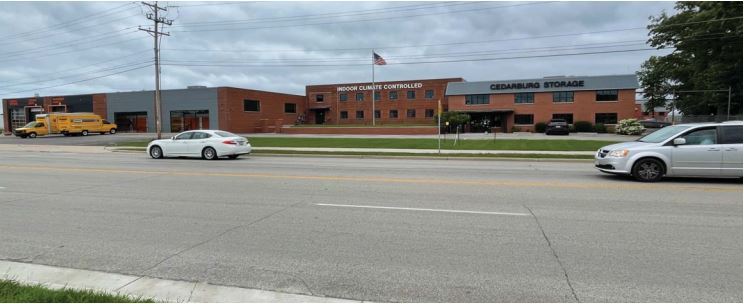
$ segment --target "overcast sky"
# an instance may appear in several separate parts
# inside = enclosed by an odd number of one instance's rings
[[[372,48],[388,61],[388,65],[376,67],[376,81],[460,77],[470,81],[534,78],[556,75],[598,75],[635,73],[644,60],[660,51],[626,51],[646,48],[647,30],[649,16],[674,12],[674,2],[159,2],[169,8],[165,15],[174,22],[164,30],[171,33],[162,40],[162,89],[184,88],[189,85],[228,86],[301,94],[307,84],[371,81]],[[138,26],[152,26],[145,16],[149,9],[138,2],[3,2],[0,11],[0,98],[32,96],[36,93],[45,96],[140,90],[154,89],[153,40],[147,33],[137,30]],[[558,54],[600,52],[623,51],[615,53],[551,56]]]

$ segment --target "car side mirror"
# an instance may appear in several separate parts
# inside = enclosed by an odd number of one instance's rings
[[[680,145],[684,145],[686,144],[686,140],[683,138],[675,138],[673,141],[673,143],[675,146]]]
[[[169,138],[172,140],[175,140],[175,136],[173,136]]]

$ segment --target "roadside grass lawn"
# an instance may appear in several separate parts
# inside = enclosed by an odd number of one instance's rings
[[[21,284],[15,281],[5,280],[0,280],[0,303],[154,303],[152,300],[139,298],[131,298],[126,296],[106,294],[107,293],[84,290],[75,290],[67,288],[58,290],[47,288],[41,285],[31,285]]]
[[[288,147],[305,148],[309,147],[318,148],[376,148],[399,149],[437,149],[437,139],[417,138],[410,139],[404,138],[307,138],[285,137],[255,137],[248,139],[253,147]],[[616,143],[615,141],[582,140],[538,140],[516,139],[480,140],[459,140],[456,146],[453,139],[442,140],[442,149],[451,150],[514,150],[537,151],[594,151],[603,146]],[[146,147],[150,140],[139,140],[119,143],[116,146],[141,147]]]

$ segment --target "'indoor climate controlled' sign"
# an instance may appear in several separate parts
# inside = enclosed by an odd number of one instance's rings
[[[491,84],[490,89],[493,90],[503,90],[526,89],[540,89],[542,84],[542,87],[547,89],[552,88],[563,88],[584,87],[584,80],[572,80],[568,81],[546,81],[542,83],[538,82],[530,82],[508,83],[499,83]]]
[[[376,84],[373,86],[370,84],[366,85],[362,85],[344,86],[337,87],[337,92],[354,91],[365,91],[374,89],[379,90],[387,89],[385,90],[394,89],[417,89],[423,87],[423,83],[397,83],[393,84]]]

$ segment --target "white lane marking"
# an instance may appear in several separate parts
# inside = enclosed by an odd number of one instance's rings
[[[495,215],[503,215],[526,216],[530,215],[526,213],[519,213],[497,212],[477,211],[461,210],[439,209],[416,208],[396,207],[377,206],[357,205],[330,204],[318,203],[317,206],[344,207],[357,208],[380,209],[400,210],[419,211],[441,212],[452,213],[482,214]]]

